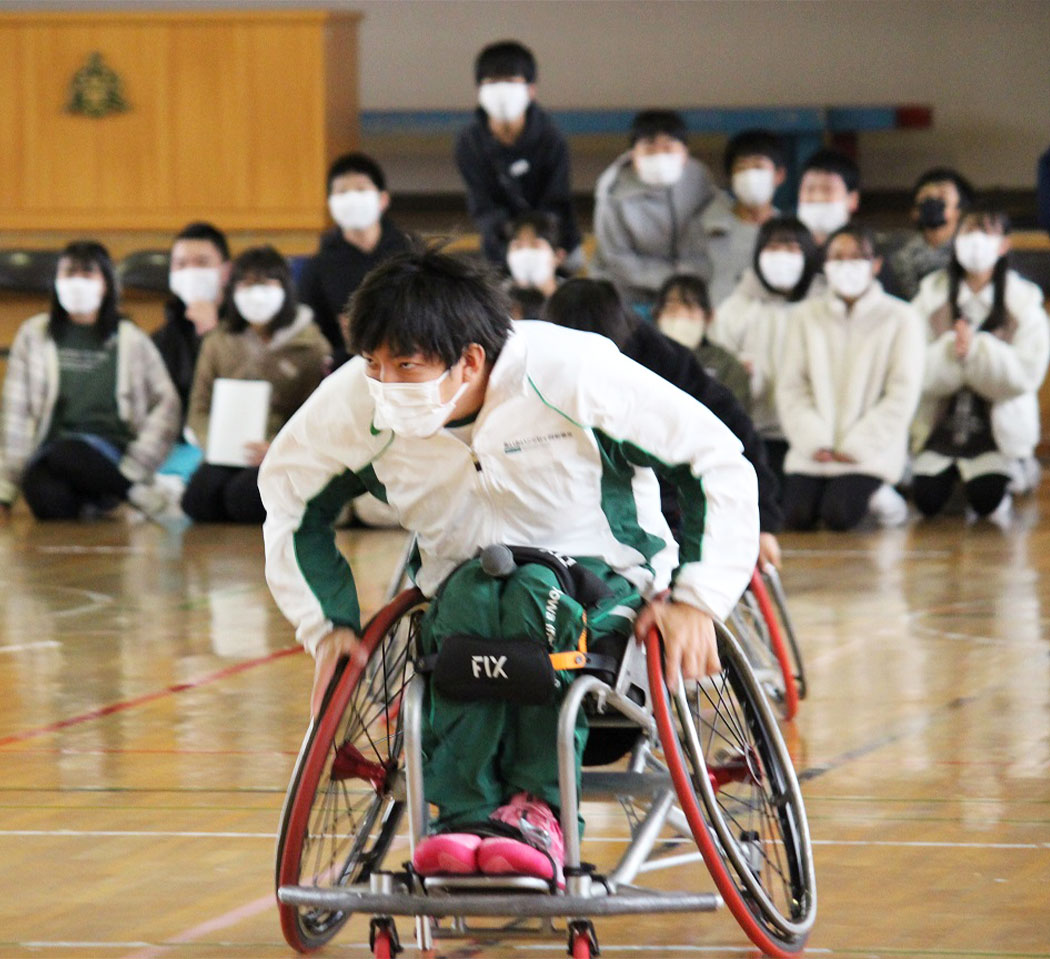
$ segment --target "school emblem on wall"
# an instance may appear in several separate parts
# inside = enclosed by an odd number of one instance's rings
[[[104,63],[101,53],[95,52],[88,57],[87,63],[75,73],[70,86],[70,96],[67,111],[74,114],[95,118],[99,118],[129,110],[130,106],[123,94],[123,83],[119,75]]]

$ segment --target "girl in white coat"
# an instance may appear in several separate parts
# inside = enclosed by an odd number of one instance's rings
[[[784,508],[788,527],[807,530],[821,522],[830,529],[847,530],[857,525],[869,511],[884,525],[898,525],[906,519],[906,505],[892,487],[900,480],[906,461],[908,429],[922,390],[923,337],[921,322],[910,305],[885,293],[876,278],[881,265],[868,229],[848,224],[829,238],[825,268],[828,291],[801,304],[790,322],[777,387],[777,406],[789,447],[785,465]]]
[[[926,368],[922,399],[912,430],[913,449],[917,451],[913,465],[913,497],[920,511],[929,517],[942,510],[958,481],[962,481],[969,506],[979,516],[1009,513],[1010,502],[1007,490],[1014,464],[1032,455],[1039,438],[1038,392],[1050,359],[1050,330],[1040,288],[1008,268],[1009,222],[1002,212],[976,209],[963,216],[953,244],[953,255],[948,267],[924,278],[913,304],[927,324]]]
[[[795,306],[823,286],[820,270],[820,252],[810,231],[795,217],[778,217],[768,221],[759,229],[751,267],[745,272],[731,295],[719,305],[707,332],[711,341],[727,350],[740,361],[748,372],[751,398],[751,416],[765,448],[767,461],[782,486],[787,445],[776,408],[775,389],[783,354],[785,333]]]

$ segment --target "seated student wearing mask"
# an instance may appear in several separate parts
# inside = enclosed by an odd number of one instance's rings
[[[868,513],[883,526],[898,526],[907,520],[907,506],[892,486],[901,480],[906,461],[908,430],[921,393],[923,369],[923,333],[919,317],[909,304],[885,293],[876,277],[881,266],[870,231],[858,225],[846,225],[831,235],[827,242],[825,272],[829,290],[798,305],[788,326],[776,395],[780,420],[789,444],[785,465],[784,503],[787,528],[809,530],[821,522],[830,530],[854,529]]]
[[[335,365],[344,362],[348,356],[339,319],[345,309],[350,296],[370,270],[392,255],[407,248],[408,238],[386,215],[390,200],[384,172],[376,161],[363,153],[349,153],[335,159],[327,173],[328,208],[336,226],[322,235],[318,251],[305,265],[299,283],[300,300],[313,311],[314,320],[331,345]]]
[[[154,473],[170,450],[179,428],[180,414],[178,395],[150,338],[122,315],[119,305],[119,289],[110,253],[98,242],[80,241],[66,245],[58,261],[49,311],[29,318],[18,329],[9,357],[3,391],[3,424],[0,462],[0,522],[5,521],[18,494],[22,494],[36,519],[76,520],[105,512],[126,501],[154,518],[168,511],[169,499],[154,483]]]
[[[724,347],[741,362],[748,374],[751,400],[751,416],[763,441],[768,462],[779,482],[783,485],[783,466],[787,445],[776,407],[775,392],[786,332],[796,305],[823,288],[823,280],[817,283],[821,262],[821,254],[809,230],[795,217],[778,217],[767,221],[759,228],[751,266],[745,273],[730,297],[719,306],[707,332],[712,341]]]
[[[557,290],[558,282],[556,271],[565,258],[565,251],[557,247],[559,233],[556,217],[540,212],[532,212],[516,217],[510,228],[506,263],[512,283],[508,290],[513,309],[520,311],[515,319],[534,319],[538,317],[544,302]]]
[[[700,161],[690,156],[686,142],[686,126],[680,115],[669,110],[649,110],[635,115],[630,132],[630,149],[617,158],[600,176],[596,184],[594,223],[596,252],[591,274],[612,281],[625,291],[632,305],[646,307],[652,304],[662,283],[674,273],[691,272],[706,280],[712,275],[702,214],[716,194],[709,171]]]
[[[889,292],[910,300],[918,294],[920,281],[929,274],[947,267],[952,257],[952,244],[961,216],[974,203],[975,193],[969,182],[959,172],[947,167],[936,167],[923,173],[913,186],[911,218],[918,231],[890,255],[896,287]]]
[[[454,152],[456,165],[466,187],[469,212],[481,234],[482,252],[489,263],[502,264],[505,260],[508,223],[522,214],[537,211],[555,215],[560,230],[556,247],[565,250],[570,268],[582,266],[581,240],[571,196],[570,157],[567,143],[551,118],[536,102],[537,64],[531,51],[519,42],[507,40],[486,46],[477,56],[474,67],[478,104],[473,122],[458,133]]]
[[[1006,521],[1011,513],[1011,487],[1017,492],[1032,488],[1039,478],[1033,455],[1040,436],[1038,393],[1050,360],[1050,332],[1041,289],[1009,268],[1009,220],[1002,211],[976,208],[962,215],[949,266],[924,278],[913,304],[926,323],[927,343],[923,397],[913,427],[913,496],[918,509],[927,517],[942,511],[960,481],[974,516]]]
[[[268,449],[269,442],[319,384],[329,366],[331,347],[314,323],[309,308],[297,304],[290,269],[284,258],[270,245],[246,250],[234,260],[229,283],[227,311],[222,324],[204,339],[190,398],[188,424],[202,445],[207,442],[214,387],[218,379],[264,380],[272,384],[265,440],[246,449],[248,465],[243,467],[203,462],[190,479],[181,501],[185,514],[197,522],[263,523],[265,515],[257,484],[259,466]]]
[[[818,245],[823,247],[830,235],[847,224],[858,210],[860,199],[859,189],[860,176],[858,166],[847,154],[831,149],[820,149],[804,163],[799,184],[797,218],[809,229]]]
[[[743,274],[751,265],[756,239],[760,226],[779,213],[773,205],[774,192],[786,179],[786,151],[782,138],[766,130],[755,129],[742,131],[729,139],[724,152],[724,170],[730,184],[730,193],[720,191],[705,211],[703,217],[712,269],[709,291],[711,303],[716,307],[730,295]]]
[[[707,286],[701,278],[688,274],[670,276],[661,287],[653,311],[653,319],[662,333],[691,350],[705,371],[728,388],[745,411],[750,413],[751,405],[750,385],[747,371],[738,359],[723,347],[708,339],[707,334],[713,316]]]
[[[153,335],[153,341],[160,353],[185,411],[187,406],[201,339],[218,325],[221,315],[224,290],[229,277],[230,261],[229,247],[225,235],[209,222],[193,222],[184,227],[175,238],[171,249],[169,283],[172,294],[164,305],[165,322]]]

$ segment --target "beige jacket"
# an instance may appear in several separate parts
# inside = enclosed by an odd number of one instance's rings
[[[29,458],[49,433],[59,390],[59,367],[57,345],[48,333],[49,315],[41,312],[24,322],[16,335],[9,358],[3,396],[3,469],[0,478],[0,502],[10,503],[16,498],[21,477]],[[116,401],[119,416],[130,426],[133,436],[118,467],[131,482],[147,481],[166,458],[177,436],[181,414],[180,401],[161,358],[149,337],[128,320],[121,320],[118,329]]]
[[[266,439],[271,440],[320,383],[330,363],[331,346],[314,322],[312,310],[300,305],[296,318],[291,325],[278,331],[269,342],[264,341],[250,326],[237,334],[220,327],[207,334],[201,345],[189,401],[187,425],[197,443],[206,444],[214,381],[220,378],[269,381],[272,387]]]

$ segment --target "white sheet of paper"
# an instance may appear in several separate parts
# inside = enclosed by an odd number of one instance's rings
[[[210,464],[240,467],[249,466],[245,446],[249,443],[264,442],[272,388],[268,381],[218,378],[213,385],[205,460]]]

